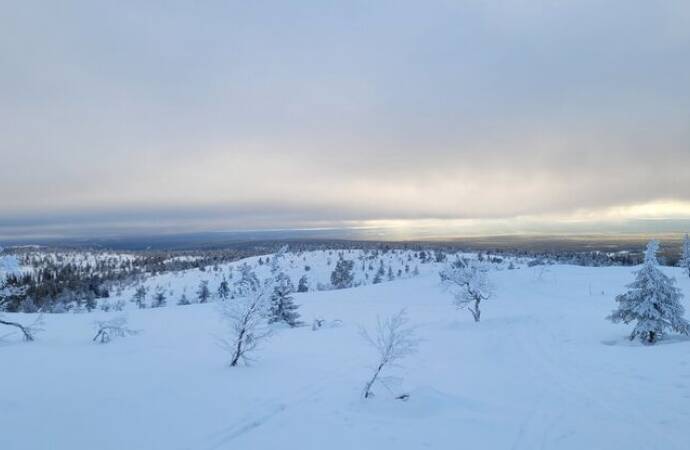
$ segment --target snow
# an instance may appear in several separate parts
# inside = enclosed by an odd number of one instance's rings
[[[227,355],[214,342],[224,328],[212,303],[128,311],[128,327],[142,332],[104,345],[92,343],[94,320],[108,320],[123,313],[55,314],[46,316],[45,331],[32,343],[23,343],[16,334],[0,342],[0,449],[277,449],[438,449],[461,448],[502,449],[687,449],[690,436],[690,340],[675,335],[651,347],[627,340],[631,326],[610,324],[605,318],[615,306],[614,298],[633,278],[634,267],[588,268],[556,265],[490,272],[495,295],[483,304],[482,322],[474,323],[471,314],[454,308],[450,294],[441,288],[437,270],[429,264],[418,277],[342,290],[316,291],[294,295],[306,324],[316,317],[343,320],[343,326],[312,331],[310,326],[279,329],[257,355],[259,359],[249,367],[227,368]],[[388,316],[405,307],[421,341],[418,352],[404,359],[396,373],[404,379],[392,392],[411,394],[408,401],[395,400],[392,393],[377,385],[375,399],[361,400],[361,391],[377,355],[359,336],[359,326],[373,327],[377,315]],[[664,272],[677,277],[687,309],[690,281],[678,268],[663,268]],[[14,320],[28,322],[33,316],[7,313]],[[194,292],[199,279],[189,279],[188,294]]]

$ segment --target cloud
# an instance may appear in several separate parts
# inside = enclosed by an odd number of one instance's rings
[[[0,211],[4,217],[33,225],[94,220],[115,225],[120,216],[155,227],[158,215],[187,226],[288,226],[422,219],[489,221],[533,217],[565,218],[582,211],[605,212],[637,205],[690,201],[690,123],[686,120],[690,111],[690,9],[681,1],[654,5],[641,1],[513,1],[491,2],[321,2],[209,2],[192,6],[184,2],[121,2],[105,5],[78,1],[55,5],[29,1],[10,5],[0,19],[0,157]]]

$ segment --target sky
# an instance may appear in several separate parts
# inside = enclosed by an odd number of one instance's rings
[[[346,1],[59,1],[5,1],[0,16],[0,236],[133,232],[350,227],[404,229],[424,227],[460,234],[552,232],[677,230],[690,225],[690,5],[687,1],[589,0]]]

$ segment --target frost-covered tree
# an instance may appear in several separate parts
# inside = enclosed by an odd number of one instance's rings
[[[228,299],[230,295],[230,289],[229,284],[226,278],[224,276],[219,286],[217,292],[218,298],[222,301],[224,301]]]
[[[167,300],[166,302],[166,297],[164,289],[162,287],[158,286],[154,294],[151,306],[153,308],[166,306]]]
[[[20,304],[20,310],[25,313],[35,313],[39,311],[39,309],[36,305],[31,297],[26,297]]]
[[[257,290],[261,284],[256,274],[252,269],[247,263],[243,263],[239,268],[240,272],[240,278],[235,283],[235,287],[237,296],[242,296],[247,295],[247,292]]]
[[[330,277],[332,285],[337,289],[343,289],[352,287],[354,280],[353,267],[354,269],[354,261],[345,259],[341,257],[338,261]]]
[[[405,309],[386,319],[382,320],[378,316],[375,331],[371,334],[364,328],[360,329],[360,334],[377,352],[377,359],[373,369],[373,374],[365,384],[362,395],[366,399],[374,396],[373,387],[378,382],[386,384],[386,379],[390,380],[390,377],[383,377],[386,370],[397,366],[399,361],[415,352],[419,341],[415,337],[414,328],[408,326],[409,321]]]
[[[257,285],[256,289],[245,287],[241,288],[242,296],[232,301],[218,302],[218,309],[220,317],[227,324],[227,336],[218,338],[219,345],[230,354],[229,365],[233,367],[238,365],[240,361],[246,362],[250,361],[249,355],[256,350],[261,342],[271,334],[271,328],[267,322],[267,318],[271,305],[271,296],[273,292],[273,281],[269,279]]]
[[[682,250],[681,257],[679,262],[679,266],[683,268],[687,275],[690,276],[690,237],[686,234],[683,241],[682,246]]]
[[[137,334],[140,331],[129,329],[127,326],[127,319],[124,315],[110,320],[102,321],[94,321],[94,328],[98,331],[91,341],[103,344],[108,343],[115,337],[124,337]]]
[[[271,306],[269,314],[269,323],[283,322],[292,327],[300,325],[298,307],[294,302],[294,298],[291,294],[295,291],[294,286],[290,278],[285,273],[281,272],[274,278],[274,290],[271,299]]]
[[[492,296],[493,288],[488,276],[488,269],[484,266],[474,263],[469,263],[461,267],[452,264],[440,272],[440,277],[445,287],[450,290],[453,295],[455,304],[458,308],[470,310],[475,322],[479,322],[481,315],[480,305],[482,301],[488,300]]]
[[[619,306],[607,318],[615,323],[624,323],[637,322],[630,336],[631,341],[638,337],[643,343],[652,344],[662,338],[665,330],[671,329],[677,332],[687,334],[690,326],[683,317],[684,309],[680,302],[683,293],[675,286],[675,279],[667,276],[660,270],[656,256],[659,248],[659,241],[653,240],[647,245],[644,262],[641,269],[637,271],[635,281],[627,286],[629,290],[615,298]]]
[[[207,303],[211,295],[208,285],[209,284],[208,280],[204,280],[202,281],[201,281],[197,290],[197,297],[199,301],[199,303]]]
[[[191,303],[188,298],[186,294],[186,292],[183,292],[177,303],[178,305],[183,306],[190,305]]]
[[[308,279],[306,275],[306,274],[299,279],[298,283],[297,292],[301,293],[310,291],[309,290]]]
[[[145,301],[147,292],[145,287],[143,286],[139,286],[135,292],[134,297],[133,295],[132,301],[141,309],[146,308],[146,303]]]

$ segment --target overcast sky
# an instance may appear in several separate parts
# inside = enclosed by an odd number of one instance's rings
[[[70,229],[134,227],[183,230],[431,224],[481,232],[540,229],[549,224],[591,223],[611,230],[629,220],[690,219],[690,2],[637,0],[376,1],[130,1],[21,1],[4,2],[0,19],[0,235]]]

